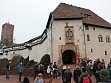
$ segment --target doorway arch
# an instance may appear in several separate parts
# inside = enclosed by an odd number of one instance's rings
[[[70,50],[67,50],[63,52],[62,55],[62,60],[63,64],[74,64],[72,63],[76,62],[76,53],[74,51]]]

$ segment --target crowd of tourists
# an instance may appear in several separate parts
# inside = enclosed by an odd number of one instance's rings
[[[110,59],[109,64],[105,65],[105,63],[104,59],[100,60],[101,59],[98,59],[92,62],[92,60],[86,59],[88,60],[84,59],[80,59],[82,60],[79,60],[77,64],[75,64],[74,70],[72,73],[70,65],[64,65],[63,64],[62,71],[58,71],[57,66],[56,64],[56,72],[55,74],[54,66],[52,66],[52,62],[48,67],[47,72],[48,74],[50,70],[50,77],[51,75],[49,83],[52,83],[52,78],[53,78],[57,79],[58,73],[59,72],[61,72],[62,80],[63,83],[72,83],[71,81],[72,77],[75,82],[76,83],[90,83],[94,82],[92,80],[92,76],[95,77],[96,81],[96,83],[111,83],[111,61]]]
[[[90,77],[94,76],[96,80],[96,83],[111,83],[111,59],[108,65],[106,66],[105,67],[105,62],[103,58],[101,62],[100,59],[98,59],[93,62],[91,61],[93,60],[87,60],[81,59],[81,61],[79,61],[79,63],[75,65],[75,68],[73,72],[70,71],[70,66],[68,66],[68,67],[64,65],[62,71],[62,79],[63,83],[72,83],[71,80],[72,76],[75,82],[76,83],[92,83],[92,78]]]
[[[101,59],[98,59],[92,62],[92,60],[79,59],[81,60],[77,61],[79,63],[74,64],[73,72],[72,73],[70,65],[63,65],[61,70],[59,69],[58,68],[57,64],[56,62],[52,63],[49,64],[46,70],[48,77],[49,75],[49,79],[48,83],[52,83],[52,80],[55,79],[55,80],[58,79],[58,78],[61,74],[62,78],[62,82],[65,83],[72,83],[71,81],[72,77],[75,82],[76,83],[92,83],[92,81],[91,77],[94,76],[96,80],[96,83],[111,83],[111,60],[110,60],[108,65],[105,65],[105,63],[104,59],[100,60]],[[36,64],[35,64],[33,68],[34,72],[34,81],[35,79],[34,83],[46,83],[43,77],[44,75],[44,66],[42,64],[38,63]],[[19,64],[17,69],[18,69],[19,82],[26,83],[30,83],[30,81],[28,77],[24,77],[23,81],[21,81],[21,77],[23,73],[23,66],[21,62],[20,64]],[[9,79],[10,65],[10,64],[9,62],[6,66],[6,79]]]

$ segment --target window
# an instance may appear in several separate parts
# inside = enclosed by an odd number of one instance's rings
[[[61,37],[59,37],[59,40],[61,40]]]
[[[95,27],[92,29],[95,30]]]
[[[99,35],[98,38],[99,42],[103,42],[103,38],[102,35]]]
[[[87,37],[87,41],[90,41],[90,37],[88,33]]]
[[[105,51],[105,55],[107,55],[107,51]]]
[[[91,47],[91,52],[93,52],[93,49]]]
[[[72,38],[73,36],[73,32],[69,29],[70,30],[66,31],[66,37],[68,38]]]
[[[66,32],[66,37],[69,37],[69,31]]]
[[[72,31],[70,31],[70,37],[74,36],[73,35]]]
[[[89,29],[88,25],[85,25],[85,29],[88,30],[89,30]]]
[[[84,13],[85,18],[89,19],[87,20],[91,19],[91,15],[85,14]]]
[[[106,38],[106,42],[110,42],[110,38],[107,34]]]

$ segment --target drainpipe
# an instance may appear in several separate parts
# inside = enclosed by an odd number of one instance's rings
[[[85,51],[85,59],[87,59],[86,48],[86,43],[85,38],[86,40],[85,35],[84,29],[85,30],[84,25],[83,24],[83,31],[84,39]]]
[[[51,23],[51,55],[52,59],[51,61],[53,64],[53,41],[52,30],[53,18],[52,14],[50,15],[52,16]]]

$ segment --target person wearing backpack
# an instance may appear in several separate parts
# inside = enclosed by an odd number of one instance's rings
[[[68,67],[64,74],[66,79],[66,83],[71,83],[72,72],[70,70],[70,66],[68,66]]]
[[[82,68],[82,72],[80,76],[79,83],[92,83],[92,81],[90,75],[86,72],[86,68]]]

